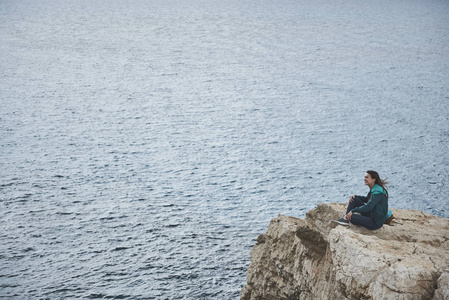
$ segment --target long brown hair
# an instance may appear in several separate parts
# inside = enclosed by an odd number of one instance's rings
[[[382,180],[377,172],[372,170],[368,170],[367,173],[370,174],[373,179],[375,179],[375,184],[376,184],[383,188],[386,192],[386,198],[388,202],[388,192],[385,186],[389,183],[385,180],[386,179]]]

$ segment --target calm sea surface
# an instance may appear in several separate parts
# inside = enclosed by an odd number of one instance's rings
[[[0,297],[7,299],[238,299],[241,287],[245,284],[250,251],[259,233],[265,232],[271,219],[281,213],[303,218],[306,211],[323,202],[345,202],[350,195],[369,192],[362,182],[366,170],[373,169],[389,179],[390,207],[416,209],[449,218],[449,2],[441,0],[311,0],[244,0],[28,1],[1,0],[0,11]]]

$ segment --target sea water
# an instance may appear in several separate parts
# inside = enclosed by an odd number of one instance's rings
[[[250,251],[258,235],[265,232],[271,219],[281,214],[304,218],[307,211],[325,202],[346,202],[350,195],[368,193],[362,179],[366,170],[373,169],[389,179],[390,207],[416,209],[448,218],[449,70],[449,2],[440,0],[375,1],[345,0],[260,0],[173,0],[133,1],[105,0],[20,1],[4,0],[0,2],[0,227],[0,297],[7,299],[237,299],[246,279]]]

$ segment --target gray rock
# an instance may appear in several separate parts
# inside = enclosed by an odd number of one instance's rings
[[[392,210],[396,217],[390,226],[386,225],[380,229],[373,231],[357,226],[340,226],[330,221],[343,216],[346,204],[320,204],[318,207],[308,212],[305,220],[281,215],[271,221],[267,233],[260,236],[251,252],[251,263],[247,272],[247,283],[241,291],[241,300],[270,299],[409,299],[449,299],[449,220],[431,215],[415,210]]]

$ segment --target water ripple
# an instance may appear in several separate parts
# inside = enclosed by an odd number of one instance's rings
[[[63,1],[59,3],[44,1],[3,1],[0,7],[1,68],[0,153],[0,297],[10,299],[59,298],[122,299],[237,299],[244,283],[251,249],[260,233],[265,232],[270,220],[281,213],[301,217],[320,202],[343,202],[353,193],[364,194],[363,176],[366,169],[376,169],[390,180],[390,204],[395,208],[414,208],[448,218],[448,157],[448,39],[447,3],[423,1],[411,3],[384,1],[361,4],[357,1],[213,1],[152,1],[134,1],[132,5],[121,1]]]

